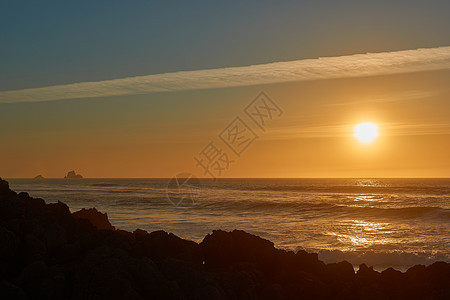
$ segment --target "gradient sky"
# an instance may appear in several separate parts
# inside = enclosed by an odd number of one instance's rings
[[[78,1],[71,4],[58,1],[3,1],[0,15],[0,177],[62,177],[72,168],[86,177],[170,177],[181,172],[190,172],[202,177],[202,170],[195,166],[193,158],[237,116],[243,116],[243,108],[263,90],[284,110],[284,114],[269,124],[265,133],[252,126],[259,137],[230,167],[222,177],[450,177],[450,66],[449,62],[450,26],[448,1],[400,1],[392,2],[334,1],[256,1],[212,3],[208,0],[191,3],[160,1]],[[379,73],[379,65],[370,70],[346,71],[349,55],[379,52],[391,53],[395,59],[378,59],[389,64]],[[137,91],[145,84],[133,77],[212,68],[212,72],[177,74],[162,78],[166,91],[148,92]],[[352,137],[353,126],[365,120],[379,124],[380,136],[372,145],[362,145]],[[247,69],[238,69],[236,75],[226,67],[262,65],[269,75],[264,84],[255,81]],[[105,96],[98,91],[108,80],[127,78],[119,93]],[[284,79],[280,70],[297,71],[294,63],[279,68],[266,63],[300,61],[302,74],[293,79]],[[75,97],[64,84],[91,82],[87,97]],[[303,60],[339,56],[338,61],[344,66],[339,73],[328,65],[328,60]],[[419,60],[411,64],[402,50],[408,50]],[[51,86],[47,93],[28,89]],[[419,48],[438,49],[431,52],[413,51]],[[368,66],[359,56],[356,65]],[[240,86],[225,76],[236,76]],[[35,97],[34,102],[25,102],[26,97]],[[404,59],[400,67],[391,64]]]

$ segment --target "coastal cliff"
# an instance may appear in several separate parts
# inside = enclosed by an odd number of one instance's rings
[[[27,193],[17,193],[11,190],[7,182],[0,179],[0,299],[55,298],[109,298],[144,299],[148,298],[181,299],[407,299],[447,299],[450,295],[450,263],[437,262],[429,266],[416,265],[403,273],[390,268],[382,272],[377,272],[365,265],[361,265],[356,273],[349,262],[326,264],[319,260],[317,254],[300,251],[296,253],[275,248],[272,242],[239,230],[228,232],[217,230],[206,236],[199,244],[163,231],[148,232],[138,229],[132,232],[115,229],[109,222],[107,216],[92,208],[71,213],[68,206],[61,202],[48,204],[42,199],[30,197]]]

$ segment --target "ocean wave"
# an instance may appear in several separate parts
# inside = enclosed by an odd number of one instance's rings
[[[325,202],[317,203],[296,201],[254,200],[243,200],[239,201],[235,200],[219,201],[200,201],[196,203],[197,208],[202,208],[210,210],[251,211],[272,211],[276,210],[300,213],[305,212],[315,212],[323,214],[330,213],[346,216],[350,216],[354,215],[372,217],[395,217],[409,219],[419,218],[424,217],[450,220],[450,209],[432,206],[398,207],[377,207],[373,205],[369,206],[342,205]]]
[[[363,252],[332,250],[322,250],[317,251],[319,259],[327,263],[339,262],[345,260],[349,262],[356,267],[363,263],[369,266],[371,266],[380,271],[389,267],[393,267],[403,271],[415,265],[430,265],[435,262],[438,261],[450,262],[450,256],[442,253],[411,252],[395,251],[389,252],[367,251]]]
[[[356,185],[322,186],[291,185],[274,185],[270,186],[244,186],[235,189],[262,191],[291,192],[327,193],[384,193],[386,192],[390,194],[400,193],[413,194],[422,194],[445,195],[450,195],[450,188],[446,187],[426,186],[372,186]]]
[[[119,184],[113,183],[106,183],[102,182],[100,183],[93,183],[92,186],[101,187],[111,187],[120,186]]]
[[[442,219],[446,220],[450,220],[450,210],[448,209],[437,207],[412,207],[390,208],[366,207],[340,207],[341,211],[342,210],[348,211],[349,213],[356,214],[360,213],[366,216],[383,217],[396,217],[408,219],[420,218],[422,217]]]

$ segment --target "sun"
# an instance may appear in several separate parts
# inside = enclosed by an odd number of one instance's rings
[[[361,123],[356,125],[354,131],[354,135],[360,142],[365,143],[369,143],[375,140],[375,139],[378,135],[378,129],[376,124],[368,122],[364,122],[366,123]]]

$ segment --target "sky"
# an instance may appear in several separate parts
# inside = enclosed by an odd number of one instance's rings
[[[2,1],[0,20],[0,177],[10,178],[33,177],[39,174],[49,178],[61,178],[72,169],[87,177],[170,177],[186,171],[198,177],[299,177],[450,177],[450,87],[450,21],[447,14],[450,9],[449,1],[341,1],[228,1],[223,3],[208,1],[181,2],[173,1],[80,1],[69,3],[58,1]],[[262,127],[244,110],[260,102],[263,94],[267,102],[277,109]],[[379,135],[371,144],[362,144],[353,137],[353,127],[362,122],[372,122],[378,125]],[[223,138],[233,127],[237,116],[250,135],[242,138],[244,151],[237,151]],[[212,144],[220,151],[219,162],[224,168],[220,172],[211,165],[208,173],[198,162]]]

